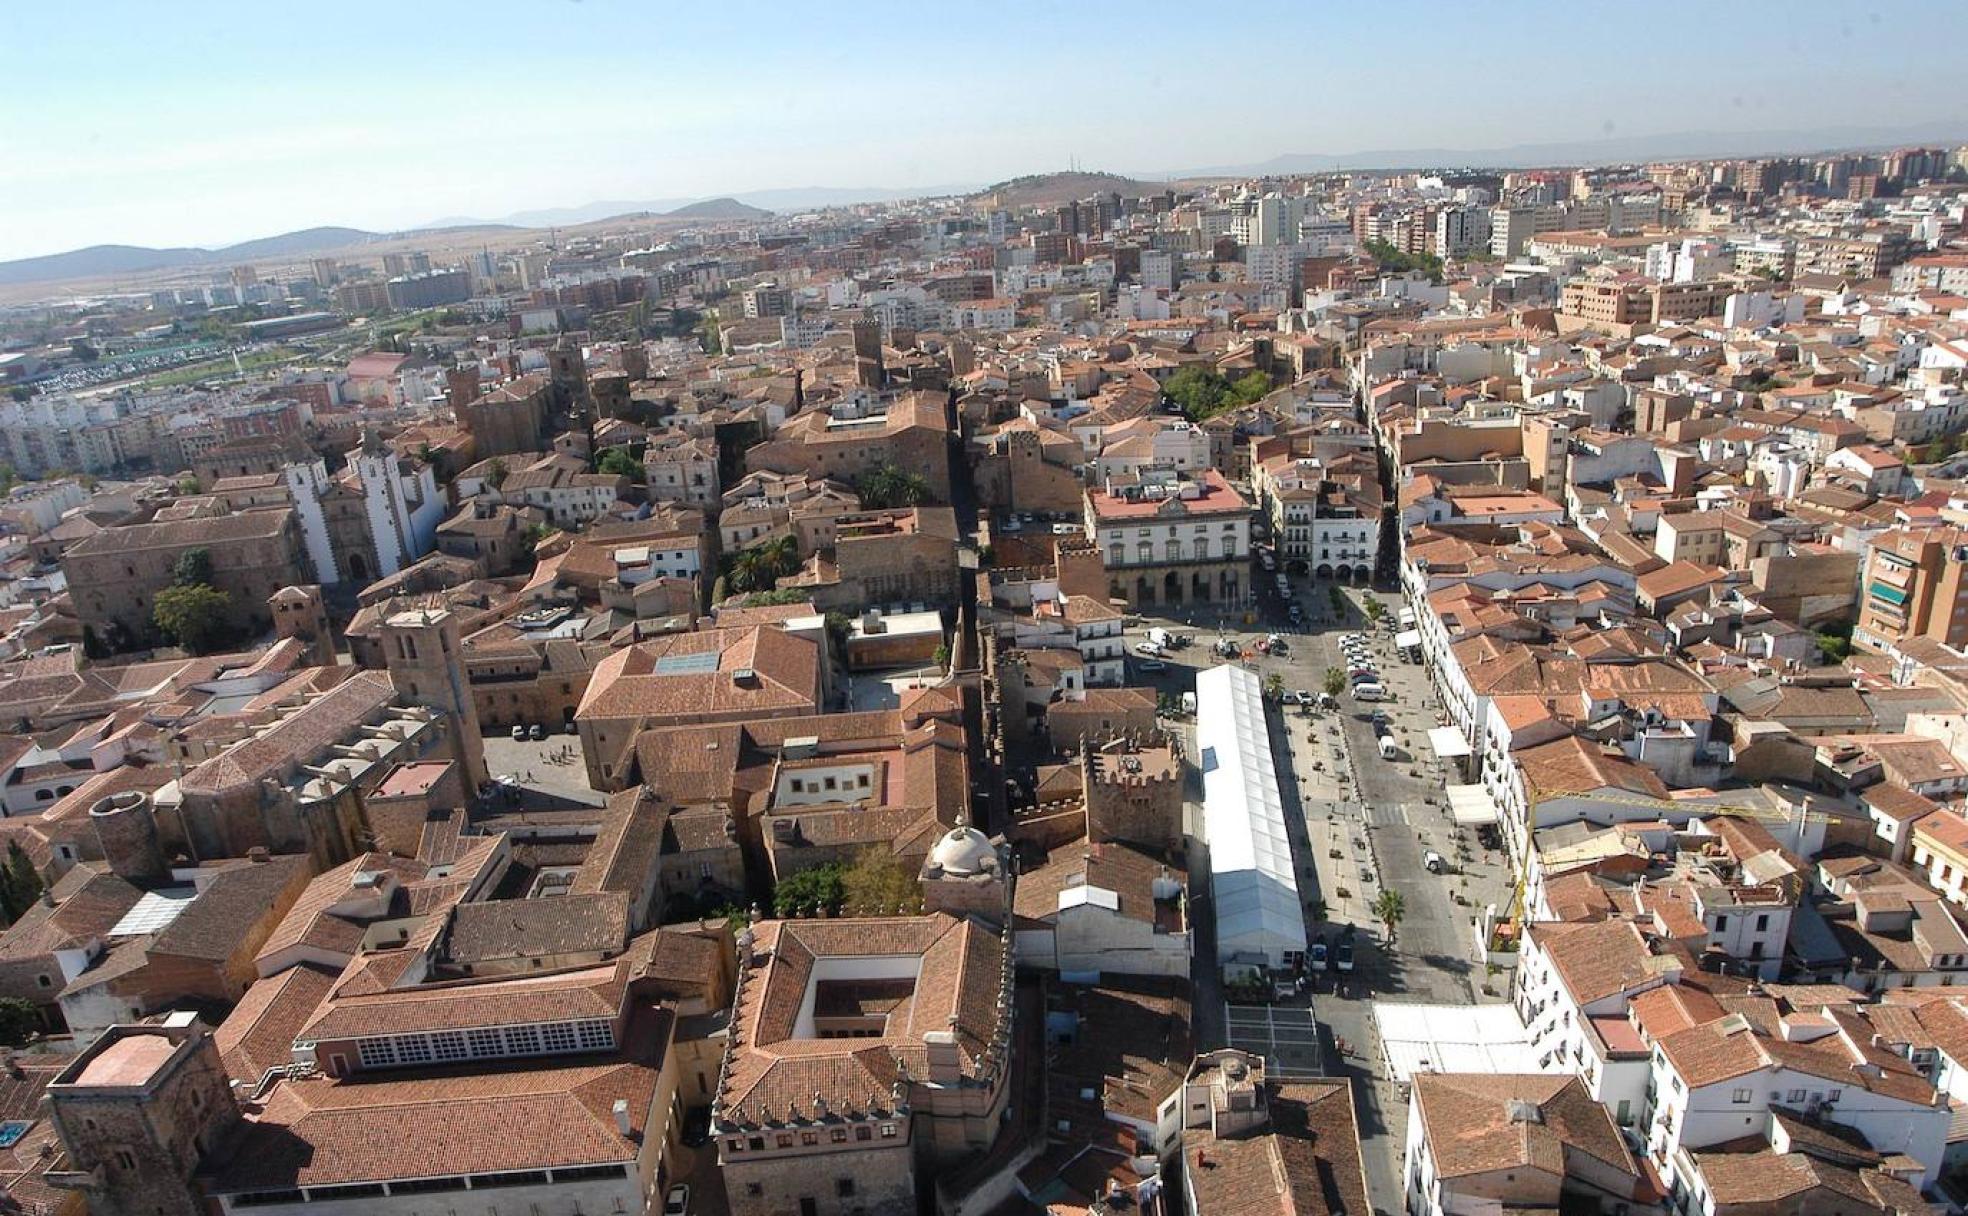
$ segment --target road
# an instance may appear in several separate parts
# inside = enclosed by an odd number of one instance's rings
[[[1149,615],[1129,631],[1129,648],[1154,625],[1194,634],[1194,643],[1170,656],[1165,671],[1130,670],[1130,683],[1150,683],[1171,694],[1193,689],[1196,670],[1216,664],[1210,645],[1221,637],[1239,644],[1260,676],[1279,675],[1286,690],[1320,691],[1327,668],[1346,668],[1339,640],[1347,632],[1367,634],[1390,701],[1365,705],[1344,694],[1337,712],[1286,707],[1271,714],[1272,739],[1302,899],[1325,920],[1308,920],[1308,939],[1334,940],[1351,925],[1358,959],[1354,973],[1315,976],[1310,1000],[1321,1023],[1326,1073],[1353,1079],[1373,1206],[1385,1214],[1403,1211],[1399,1170],[1406,1116],[1403,1098],[1382,1068],[1370,1007],[1375,998],[1460,1005],[1502,999],[1506,978],[1489,978],[1475,961],[1474,921],[1484,903],[1506,898],[1509,878],[1498,854],[1486,855],[1474,839],[1459,838],[1446,810],[1445,769],[1428,744],[1427,731],[1439,723],[1425,669],[1400,659],[1387,629],[1369,630],[1360,610],[1370,595],[1392,616],[1400,606],[1395,593],[1347,589],[1344,615],[1334,616],[1326,588],[1295,579],[1291,594],[1304,613],[1305,629],[1287,627],[1284,603],[1265,579],[1255,621],[1204,607],[1173,618]],[[1195,925],[1195,1034],[1200,1049],[1223,1045],[1228,1029],[1217,981],[1208,902],[1206,845],[1192,850],[1192,920]],[[1370,908],[1386,887],[1401,892],[1405,913],[1388,943]],[[1386,712],[1398,751],[1393,762],[1381,759],[1372,722],[1374,709]],[[1255,655],[1254,645],[1272,630],[1284,636],[1289,652],[1282,656]],[[1432,875],[1422,863],[1430,850],[1442,854],[1453,872]],[[1194,757],[1193,723],[1173,722]]]

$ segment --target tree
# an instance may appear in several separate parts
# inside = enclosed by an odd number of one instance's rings
[[[213,569],[209,550],[203,547],[194,547],[184,550],[175,561],[173,571],[173,583],[178,586],[211,586]]]
[[[1284,687],[1282,675],[1277,672],[1273,672],[1266,676],[1264,684],[1264,694],[1267,699],[1278,700],[1282,698]]]
[[[100,357],[100,351],[94,346],[86,341],[78,339],[70,343],[70,353],[78,360],[85,363],[92,363],[98,361]]]
[[[765,544],[725,556],[721,573],[731,594],[743,594],[773,590],[778,579],[796,573],[800,566],[795,538],[783,536]]]
[[[1328,695],[1336,698],[1345,690],[1347,677],[1344,672],[1337,668],[1327,668],[1322,678],[1322,689]]]
[[[920,475],[903,470],[892,464],[885,464],[863,475],[855,481],[855,488],[863,507],[870,510],[918,505],[930,496],[928,481]]]
[[[1384,888],[1376,898],[1371,908],[1372,914],[1384,926],[1386,939],[1392,942],[1397,926],[1404,917],[1405,910],[1404,899],[1400,892],[1392,888]]]
[[[193,496],[203,493],[202,483],[199,478],[192,474],[187,474],[179,479],[177,483],[178,493],[183,496]]]
[[[598,473],[627,477],[633,482],[641,483],[643,475],[643,465],[632,456],[624,447],[610,447],[603,449],[598,458],[596,466]]]
[[[889,847],[877,845],[864,849],[841,877],[843,893],[842,909],[846,914],[859,916],[910,915],[920,912],[922,905],[921,888],[916,876],[902,865]]]
[[[773,904],[775,914],[781,918],[802,915],[815,915],[823,911],[830,913],[839,911],[846,896],[843,880],[843,868],[837,863],[828,863],[797,872],[780,882],[774,891]]]
[[[1270,394],[1272,386],[1269,376],[1261,371],[1253,370],[1230,384],[1229,389],[1229,399],[1234,407],[1255,402]]]
[[[932,663],[939,668],[947,668],[950,658],[950,649],[947,642],[939,644],[932,656]]]
[[[6,864],[0,871],[0,908],[10,922],[15,921],[38,899],[43,887],[42,880],[31,859],[16,841],[9,841]]]
[[[502,457],[494,457],[488,467],[485,478],[486,483],[495,489],[499,488],[507,478],[509,470],[507,463]]]
[[[1177,372],[1165,383],[1163,392],[1193,421],[1199,422],[1228,408],[1226,402],[1231,386],[1222,376],[1204,367],[1192,365]]]
[[[33,1003],[25,999],[16,997],[0,998],[0,1042],[11,1047],[23,1046],[41,1029],[42,1023],[39,1011]]]
[[[1368,598],[1365,604],[1364,612],[1368,621],[1373,624],[1378,625],[1385,615],[1384,605],[1378,599]]]
[[[178,644],[194,654],[205,654],[228,636],[231,598],[228,593],[207,585],[171,586],[157,593],[152,618],[159,629]]]
[[[1370,240],[1365,243],[1366,252],[1375,258],[1382,270],[1403,273],[1410,271],[1421,271],[1437,284],[1443,282],[1443,264],[1441,258],[1428,254],[1410,254],[1385,241]]]

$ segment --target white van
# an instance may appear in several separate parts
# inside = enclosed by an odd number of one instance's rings
[[[1353,689],[1353,695],[1356,700],[1363,701],[1380,701],[1385,699],[1385,691],[1384,686],[1378,683],[1369,682],[1356,685]]]
[[[1378,738],[1378,747],[1382,760],[1391,761],[1397,757],[1397,748],[1392,737],[1388,735],[1383,735]]]
[[[1166,628],[1158,627],[1150,627],[1147,632],[1147,641],[1151,644],[1164,650],[1173,649],[1173,643],[1170,633]]]

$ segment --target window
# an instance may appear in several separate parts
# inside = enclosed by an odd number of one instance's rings
[[[1756,923],[1756,931],[1761,932],[1767,930],[1768,926],[1769,918],[1768,914],[1759,914]]]
[[[541,1050],[539,1028],[532,1026],[505,1027],[504,1034],[508,1054],[517,1055],[538,1054]]]
[[[397,1061],[396,1045],[393,1040],[386,1038],[366,1038],[358,1041],[358,1052],[361,1064],[366,1068],[386,1067],[394,1065]]]
[[[125,1150],[116,1150],[115,1155],[116,1162],[120,1168],[126,1171],[134,1170],[136,1166],[136,1160],[133,1154]]]
[[[779,1148],[789,1148],[793,1146],[793,1137],[791,1133],[787,1132],[777,1133],[776,1140],[776,1146]]]
[[[616,1044],[613,1025],[609,1021],[596,1019],[577,1023],[582,1049],[605,1050],[613,1049]]]
[[[498,1028],[475,1028],[467,1031],[467,1038],[471,1057],[480,1058],[503,1056],[506,1052],[503,1038]]]
[[[897,1134],[897,1125],[893,1123],[885,1123],[881,1125],[880,1132],[882,1138],[895,1138]]]
[[[734,1137],[726,1139],[726,1147],[728,1151],[735,1152],[743,1151],[744,1142],[741,1138]]]
[[[428,1063],[432,1057],[431,1046],[426,1035],[407,1035],[398,1037],[396,1045],[400,1062],[405,1064]]]
[[[844,1177],[836,1179],[836,1189],[837,1197],[844,1198],[853,1197],[855,1193],[855,1184],[852,1178]]]
[[[430,1044],[433,1056],[439,1061],[455,1061],[469,1058],[470,1052],[466,1036],[458,1032],[446,1032],[430,1035]]]
[[[577,1032],[571,1023],[562,1022],[549,1024],[541,1028],[543,1050],[549,1053],[569,1052],[575,1050],[577,1045]]]
[[[800,1140],[802,1145],[807,1147],[816,1146],[819,1142],[819,1137],[817,1131],[811,1130],[805,1130],[800,1133]]]
[[[844,1143],[847,1139],[847,1128],[838,1126],[830,1129],[830,1140],[834,1143]]]
[[[865,1125],[855,1127],[854,1132],[856,1141],[867,1141],[872,1139],[872,1133],[870,1128]]]
[[[1787,1097],[1788,1102],[1795,1103],[1804,1101],[1806,1096],[1806,1091],[1801,1088],[1789,1090]]]
[[[1753,1092],[1750,1088],[1737,1088],[1732,1091],[1732,1102],[1738,1104],[1747,1104],[1752,1100]]]
[[[1725,915],[1718,915],[1715,919],[1715,931],[1719,933],[1726,930],[1729,918]]]
[[[748,1196],[757,1197],[762,1195],[762,1184],[758,1182],[748,1182],[746,1185],[746,1192]]]

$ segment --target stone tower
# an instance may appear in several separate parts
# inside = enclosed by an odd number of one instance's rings
[[[1116,739],[1097,749],[1083,749],[1082,758],[1087,837],[1090,842],[1121,841],[1138,847],[1178,854],[1183,846],[1182,796],[1184,783],[1182,752],[1173,738],[1148,741]]]
[[[170,868],[161,843],[150,796],[139,789],[103,797],[90,807],[89,818],[107,863],[114,874],[137,886],[161,885],[170,878]]]
[[[240,1113],[210,1032],[191,1013],[173,1013],[161,1024],[113,1025],[48,1085],[46,1094],[53,1122],[69,1157],[69,1170],[48,1176],[49,1183],[82,1192],[90,1216],[205,1216],[210,1209],[193,1175],[203,1161],[216,1155],[240,1121]]]
[[[308,645],[308,663],[317,666],[333,666],[336,662],[334,637],[320,587],[315,585],[295,586],[290,585],[274,593],[268,600],[276,636],[281,639],[294,638]]]
[[[547,350],[550,401],[554,412],[572,418],[585,416],[589,406],[588,375],[584,354],[579,344],[563,337]]]
[[[480,726],[467,676],[458,620],[447,608],[435,607],[402,611],[386,619],[381,632],[386,666],[399,695],[407,702],[436,709],[443,715],[467,796],[475,795],[488,781]]]
[[[477,365],[448,368],[445,374],[447,403],[455,411],[479,397],[481,393],[481,377]]]

